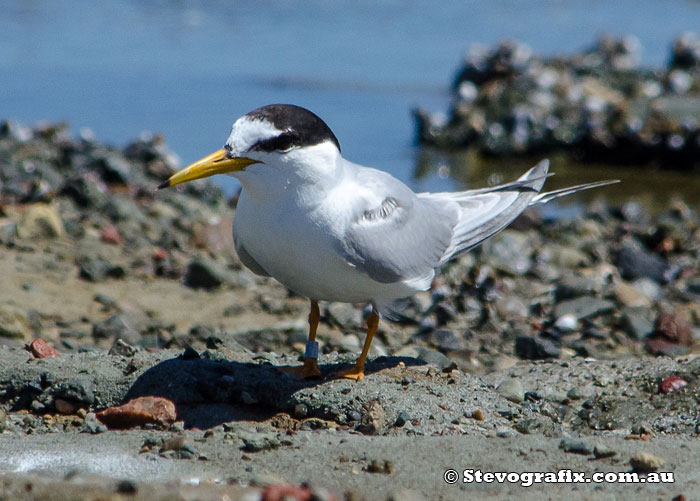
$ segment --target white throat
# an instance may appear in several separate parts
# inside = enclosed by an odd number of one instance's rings
[[[284,153],[269,153],[257,152],[248,156],[262,162],[248,166],[245,170],[231,174],[239,179],[248,198],[263,198],[268,199],[276,197],[285,198],[292,196],[296,198],[320,198],[335,187],[344,177],[344,162],[336,146],[331,141],[325,141],[316,145],[296,148]]]

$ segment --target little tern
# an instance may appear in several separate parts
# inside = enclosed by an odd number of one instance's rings
[[[310,299],[309,332],[303,365],[289,370],[301,378],[319,377],[318,344],[315,339],[320,316],[319,300],[372,304],[372,310],[368,317],[365,344],[353,368],[337,372],[338,377],[360,380],[364,377],[364,365],[382,313],[394,301],[428,289],[439,267],[504,229],[525,209],[577,191],[606,185],[617,181],[604,181],[580,185],[542,194],[541,189],[548,175],[548,160],[543,160],[514,182],[488,188],[446,193],[415,193],[403,183],[385,172],[352,163],[342,157],[339,141],[325,122],[309,110],[293,105],[275,104],[261,107],[237,119],[223,148],[177,172],[158,187],[163,188],[222,173],[231,175],[239,180],[242,188],[233,222],[233,241],[241,262],[255,274],[273,277],[296,293]]]

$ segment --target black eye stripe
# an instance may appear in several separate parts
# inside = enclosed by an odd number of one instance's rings
[[[284,151],[301,144],[298,135],[291,131],[287,131],[277,136],[256,142],[249,150],[268,152],[279,151]]]

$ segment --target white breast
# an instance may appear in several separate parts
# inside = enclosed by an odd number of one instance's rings
[[[284,285],[299,294],[312,299],[347,302],[383,302],[412,294],[415,290],[403,283],[391,284],[378,283],[346,262],[337,251],[339,238],[344,232],[343,221],[348,221],[342,195],[332,193],[320,200],[307,203],[299,194],[289,190],[279,191],[274,199],[266,198],[263,203],[258,199],[246,197],[244,190],[240,198],[234,220],[234,237],[265,270]]]

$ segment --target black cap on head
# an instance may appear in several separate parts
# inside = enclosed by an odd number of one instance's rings
[[[264,120],[270,123],[276,128],[283,131],[280,135],[256,142],[250,149],[258,151],[271,152],[281,150],[283,151],[295,146],[308,146],[315,145],[327,140],[333,141],[340,152],[340,145],[338,140],[326,123],[320,118],[309,110],[298,106],[285,104],[274,104],[265,106],[249,112],[246,116],[253,120]]]

